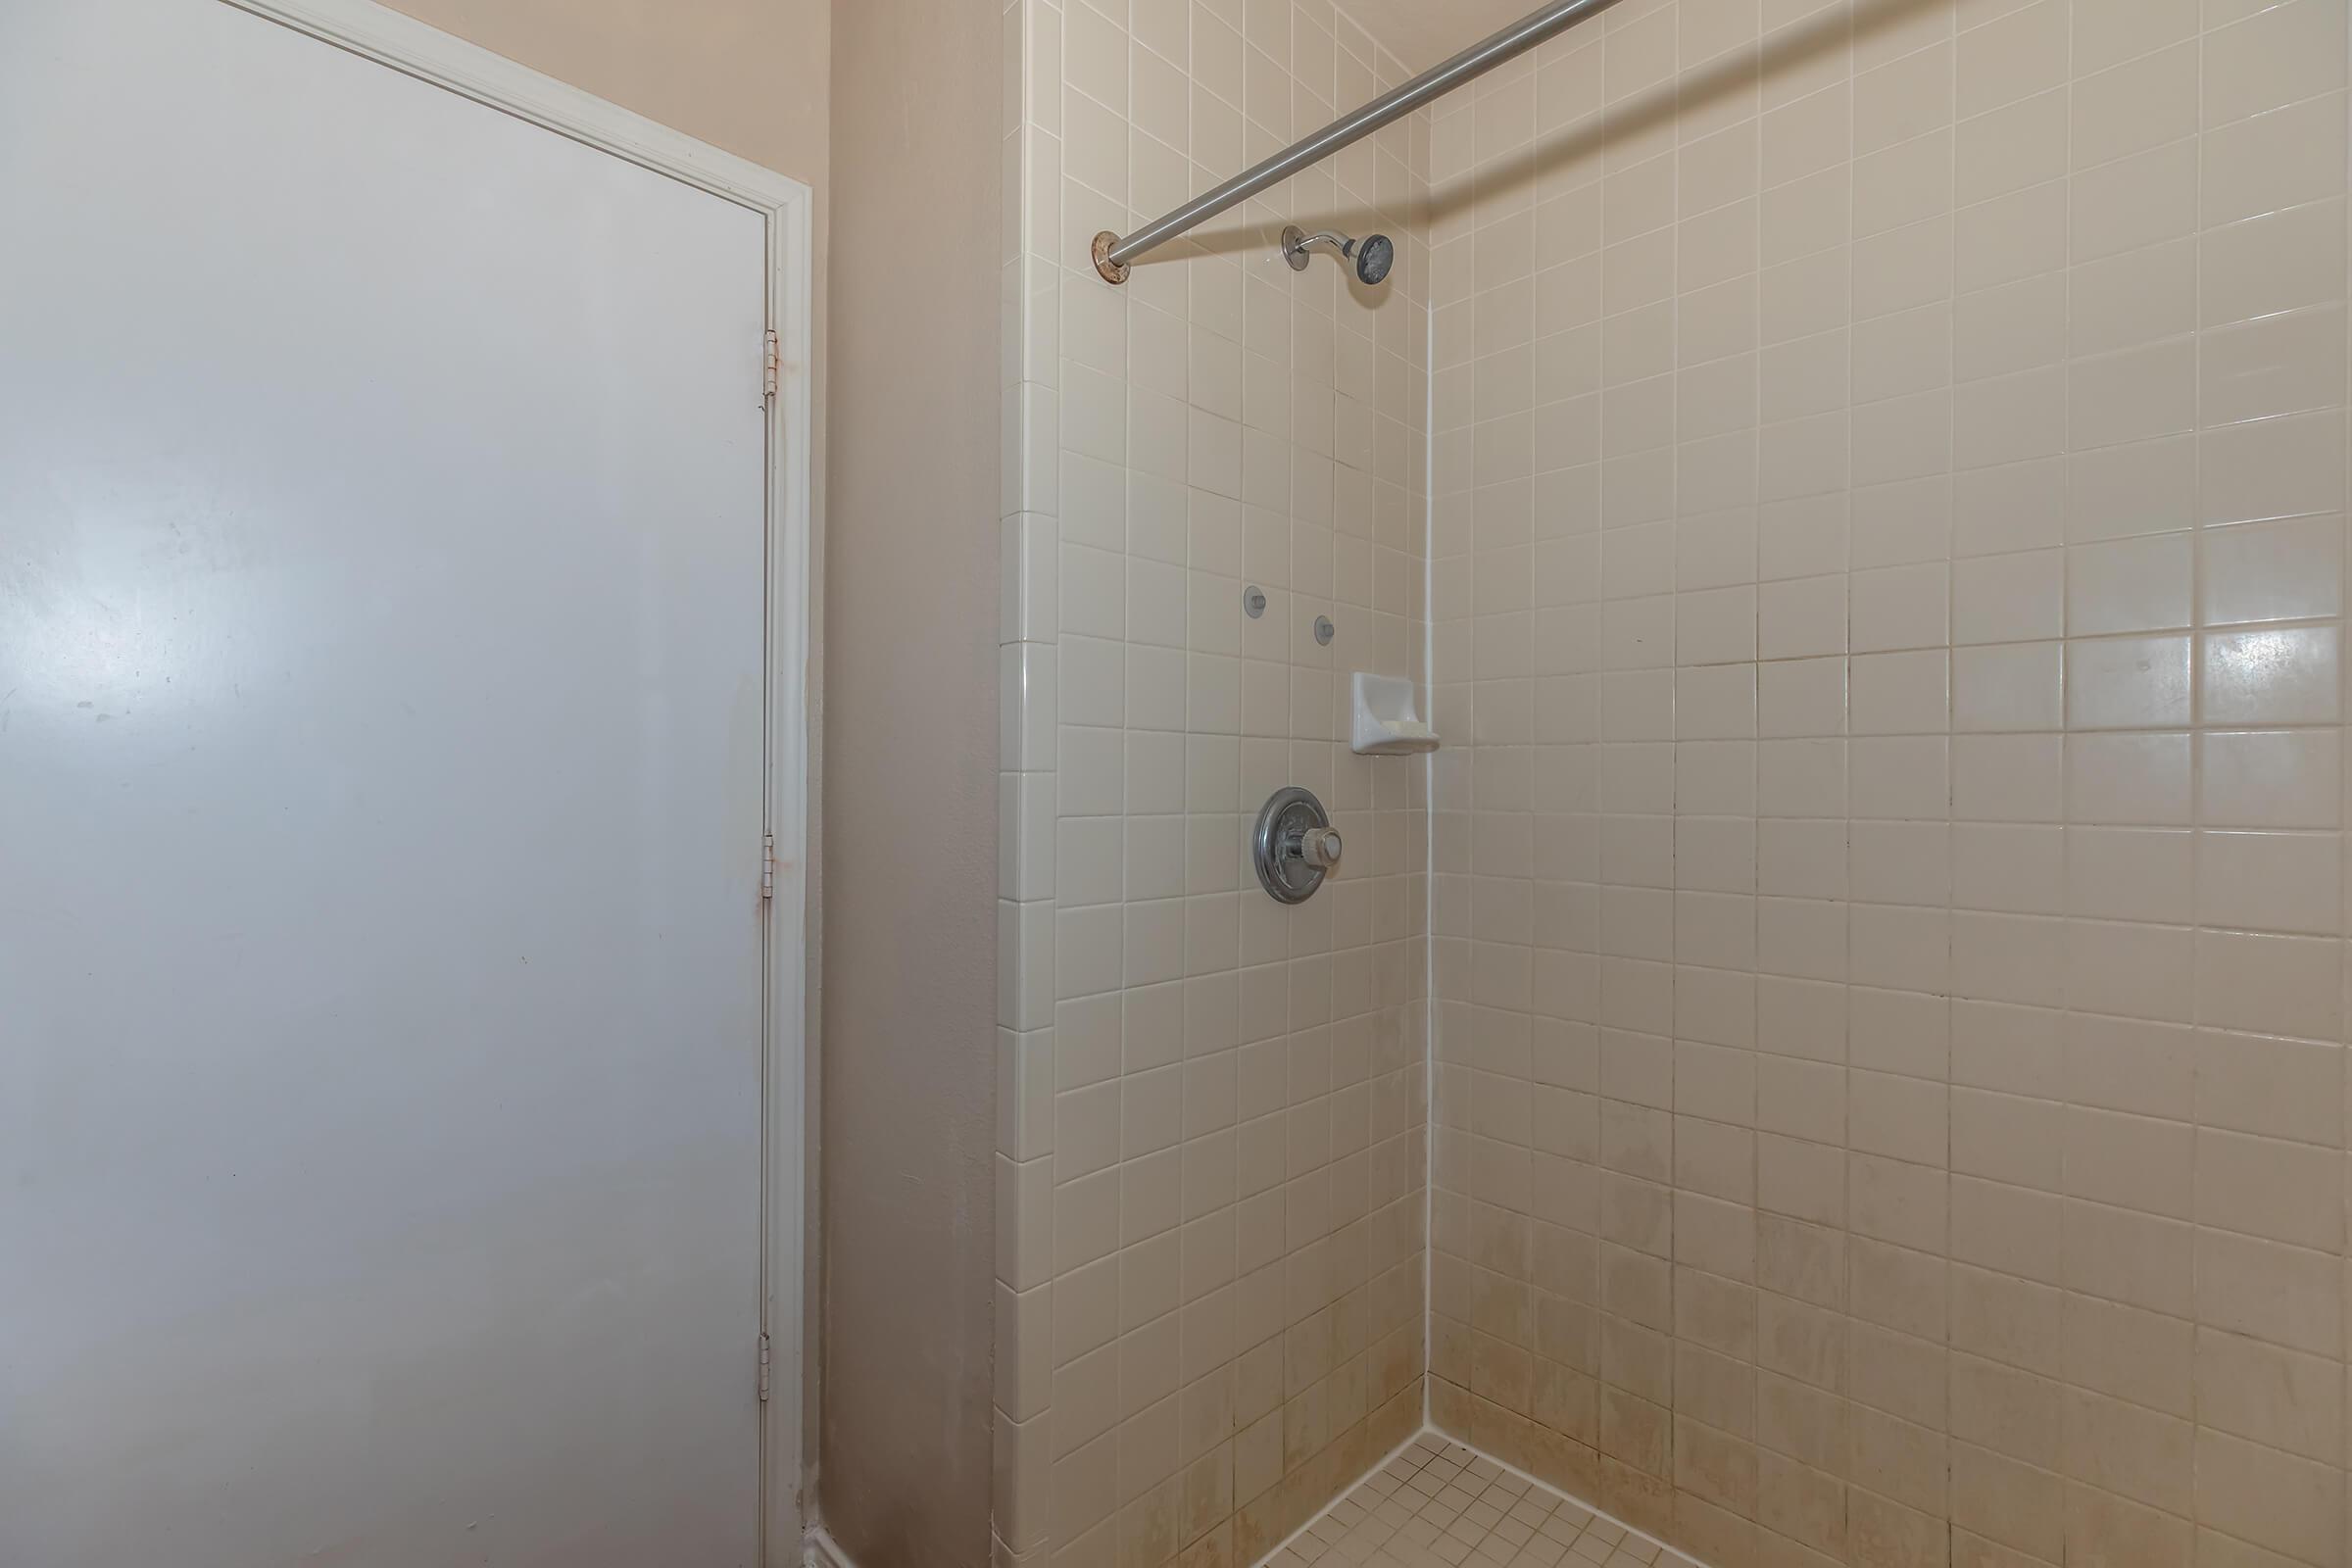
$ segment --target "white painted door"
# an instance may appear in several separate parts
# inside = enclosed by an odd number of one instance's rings
[[[24,1568],[419,1568],[463,1564],[695,1568],[752,1563],[758,1535],[760,1087],[765,230],[761,216],[213,0],[0,0],[0,1562]]]

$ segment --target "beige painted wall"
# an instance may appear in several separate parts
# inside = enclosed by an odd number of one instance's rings
[[[815,185],[822,196],[827,166],[830,0],[388,0],[399,10],[716,146]]]
[[[999,11],[992,0],[856,0],[836,11],[833,48],[834,270],[828,580],[823,1225],[826,1243],[820,1512],[851,1558],[871,1568],[983,1564],[989,1556],[995,1097],[998,398]]]

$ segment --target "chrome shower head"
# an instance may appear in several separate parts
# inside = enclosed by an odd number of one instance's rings
[[[1389,235],[1374,233],[1359,240],[1329,230],[1308,234],[1296,225],[1288,225],[1282,232],[1283,255],[1294,270],[1302,270],[1307,265],[1306,249],[1316,244],[1327,244],[1352,263],[1356,278],[1367,286],[1376,286],[1385,281],[1394,264],[1395,246]]]

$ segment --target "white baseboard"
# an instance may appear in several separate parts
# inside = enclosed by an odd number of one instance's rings
[[[808,1568],[856,1568],[856,1566],[822,1527],[810,1527],[807,1535],[805,1561]]]

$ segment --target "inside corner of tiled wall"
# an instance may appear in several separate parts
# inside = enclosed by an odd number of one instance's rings
[[[998,1540],[1005,1563],[1248,1568],[1272,1552],[1372,1566],[1677,1551],[1716,1568],[2343,1567],[2347,1560],[2345,679],[2348,50],[2344,0],[1630,0],[1103,284],[1086,253],[1405,75],[1347,8],[1301,0],[1014,0],[1007,8]],[[1259,894],[1242,851],[1257,804],[1286,783],[1321,794],[1348,839],[1343,874],[1294,909]],[[1417,679],[1446,746],[1429,760],[1356,758],[1344,741],[1350,670]],[[1385,293],[1281,266],[1270,236],[1286,220],[1387,228],[1403,258]]]

